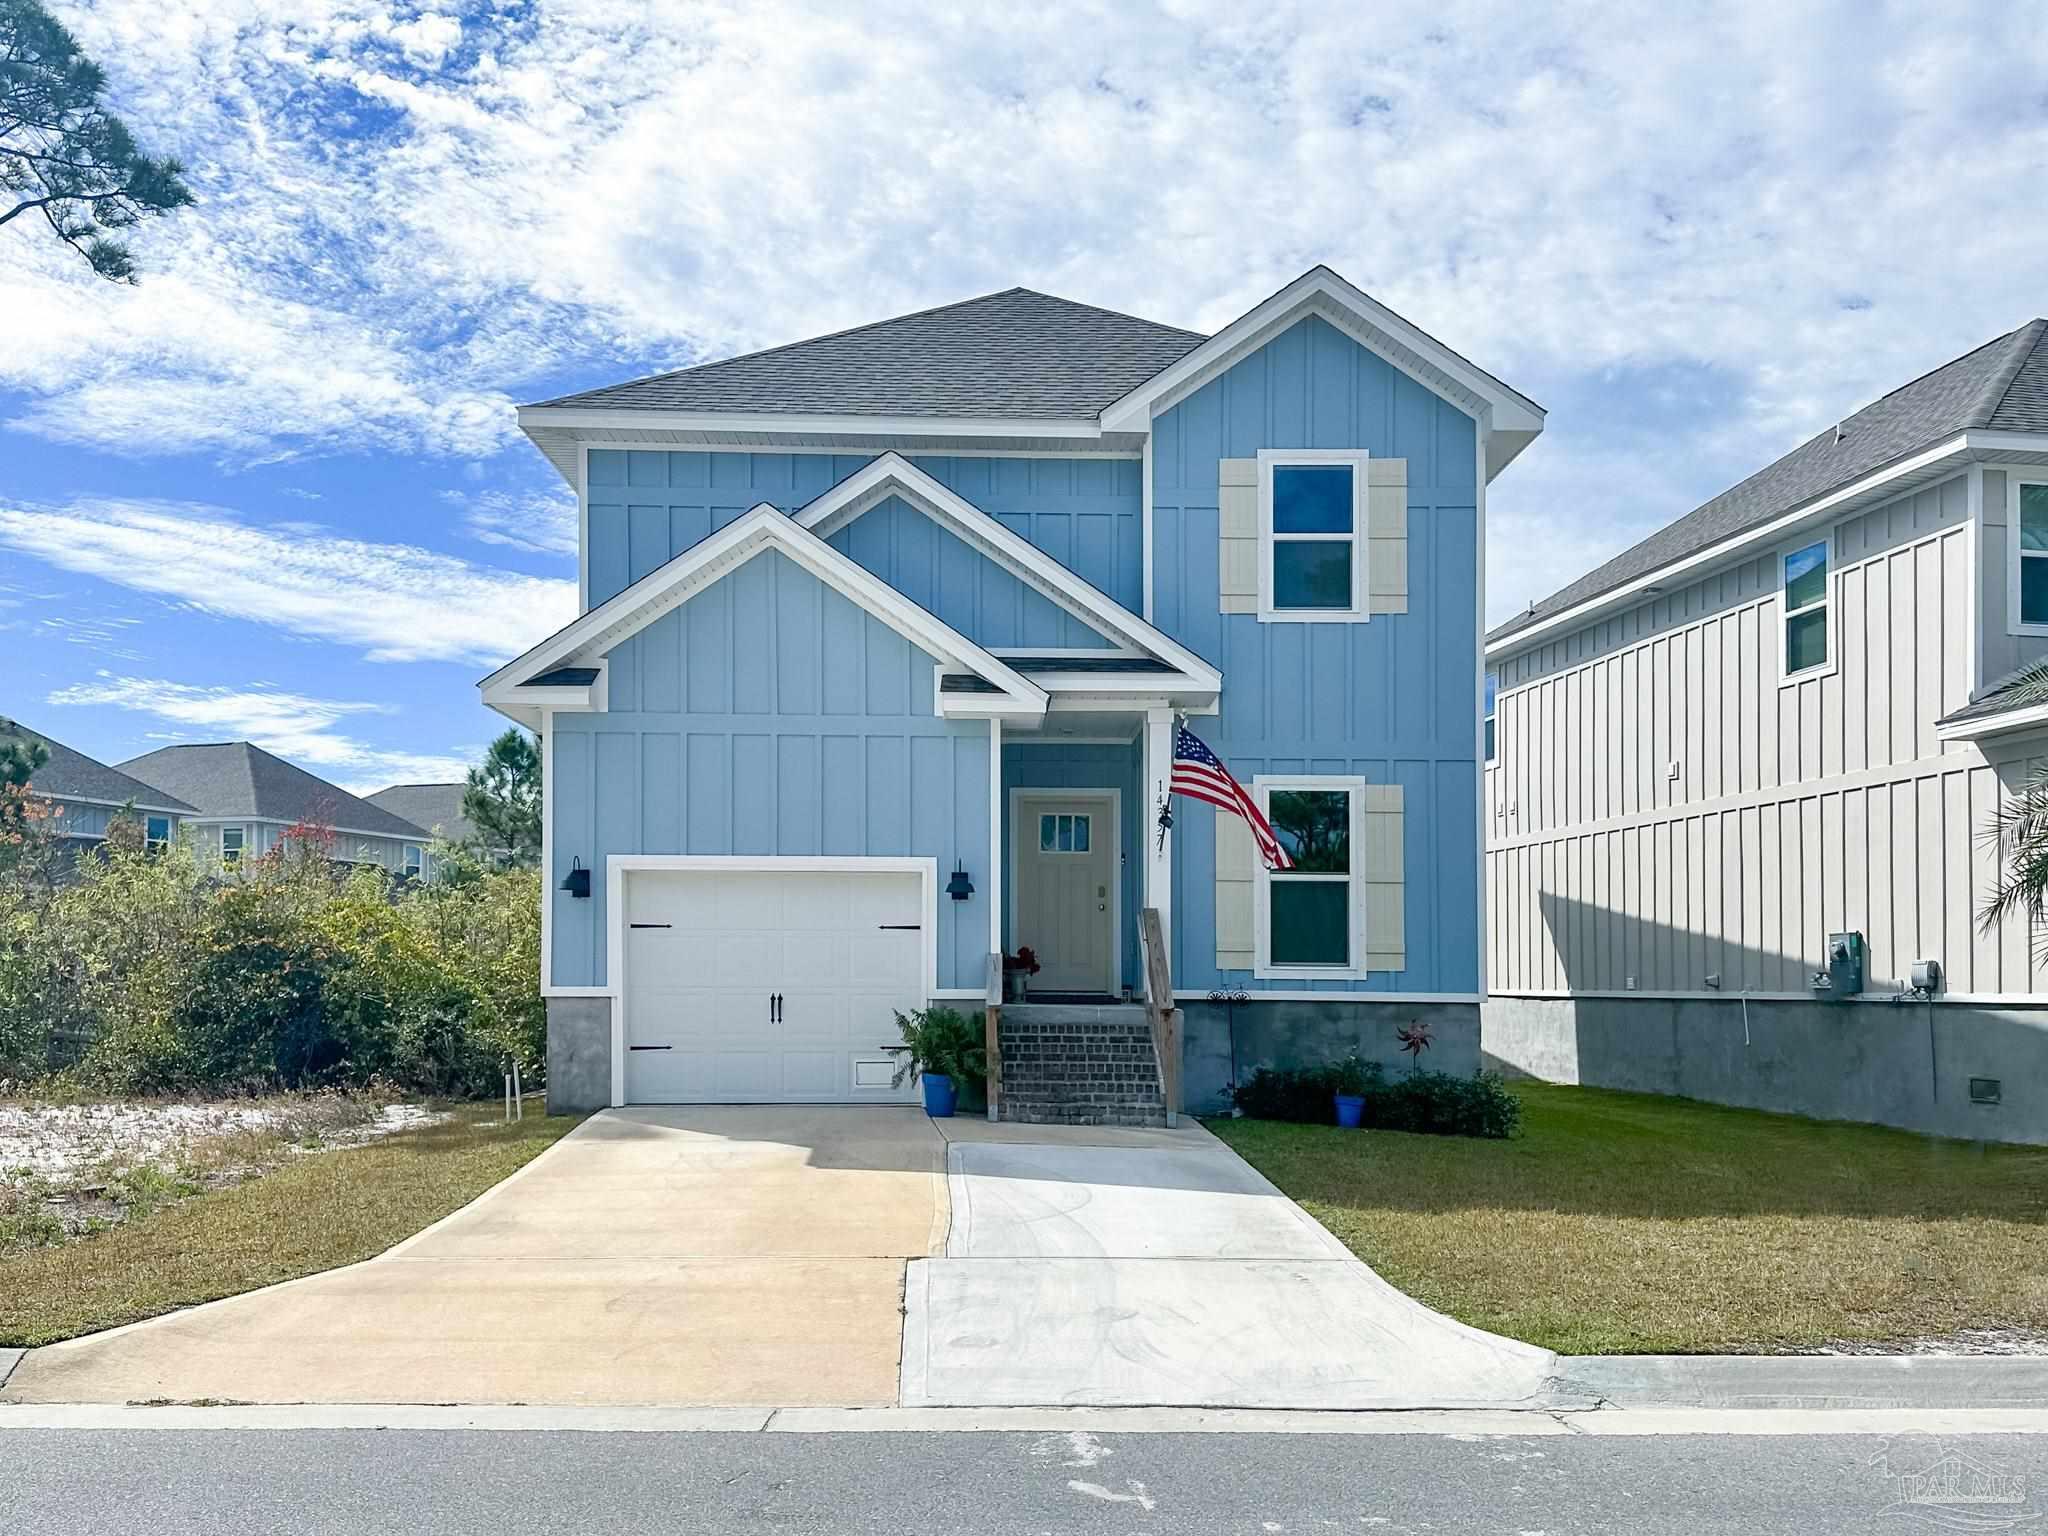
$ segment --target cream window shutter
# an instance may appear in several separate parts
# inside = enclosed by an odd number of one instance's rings
[[[1226,614],[1257,614],[1258,607],[1259,516],[1257,458],[1219,460],[1219,612]],[[1219,948],[1223,943],[1219,926]]]
[[[1369,971],[1405,971],[1404,791],[1400,785],[1370,785],[1365,789],[1363,866],[1367,962]]]
[[[1255,963],[1254,910],[1255,847],[1249,827],[1241,817],[1220,811],[1214,812],[1216,881],[1215,909],[1216,963],[1220,971],[1251,971]]]
[[[1369,613],[1376,615],[1408,612],[1407,550],[1407,465],[1404,459],[1372,459],[1368,461]]]

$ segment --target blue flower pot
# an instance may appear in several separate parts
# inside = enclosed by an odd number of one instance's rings
[[[1341,1128],[1357,1129],[1361,1127],[1365,1102],[1363,1096],[1335,1094],[1334,1101],[1336,1124]]]
[[[934,1118],[948,1118],[954,1116],[956,1105],[956,1088],[950,1076],[926,1073],[922,1077],[924,1103],[928,1115]]]

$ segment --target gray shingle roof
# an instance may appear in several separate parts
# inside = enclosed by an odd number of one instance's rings
[[[1936,723],[1940,727],[1994,717],[2020,708],[2034,708],[2043,702],[2044,685],[2048,685],[2048,677],[2038,663],[2011,673],[1993,682],[1974,700],[1942,717]]]
[[[360,798],[248,742],[172,745],[121,764],[123,771],[192,803],[203,817],[242,816],[285,822],[304,822],[357,832],[423,840],[425,832],[411,821]]]
[[[70,799],[118,805],[133,801],[140,808],[190,814],[195,808],[173,795],[89,757],[11,719],[0,717],[0,741],[40,740],[48,750],[48,760],[30,782],[35,793],[57,803]]]
[[[595,681],[600,669],[594,667],[578,667],[571,666],[555,668],[527,679],[519,686],[586,686]]]
[[[1949,362],[1854,413],[1837,427],[1831,426],[1786,455],[1490,632],[1489,641],[1507,638],[1523,628],[1774,519],[1871,472],[1971,428],[2048,432],[2048,320],[2036,319]]]
[[[368,802],[448,840],[459,843],[471,841],[476,835],[475,827],[461,812],[466,785],[461,782],[450,783],[393,785],[366,797]]]
[[[1051,418],[1090,417],[1206,340],[1204,335],[1018,288],[733,358],[540,402],[548,407],[765,413]]]

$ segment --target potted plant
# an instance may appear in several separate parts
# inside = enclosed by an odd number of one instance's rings
[[[1041,968],[1031,947],[1023,946],[1014,954],[1006,954],[1003,961],[1004,984],[1004,997],[1006,1002],[1023,1002],[1028,994],[1028,977],[1037,974]]]
[[[891,1082],[898,1089],[909,1079],[921,1079],[926,1112],[936,1119],[953,1116],[962,1090],[975,1091],[984,1088],[987,1070],[986,1053],[980,1016],[971,1019],[948,1007],[931,1007],[906,1015],[898,1011],[895,1016],[904,1044],[890,1048],[901,1057]]]
[[[1356,1129],[1362,1126],[1366,1094],[1378,1081],[1381,1075],[1377,1064],[1364,1063],[1355,1050],[1330,1068],[1330,1079],[1336,1124],[1342,1128]]]

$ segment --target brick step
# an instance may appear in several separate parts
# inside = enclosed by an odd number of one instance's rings
[[[1004,1007],[999,1026],[1002,1083],[999,1117],[1021,1123],[1155,1126],[1164,1124],[1164,1102],[1150,1030],[1141,1005],[1027,1004]]]

